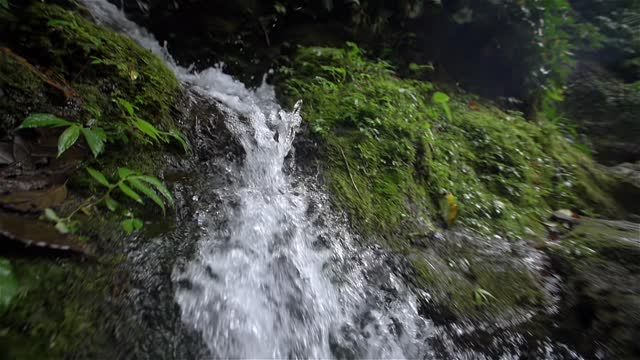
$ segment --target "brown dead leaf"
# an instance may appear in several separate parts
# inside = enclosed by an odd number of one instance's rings
[[[35,219],[6,213],[0,213],[0,235],[28,246],[62,251],[73,252],[86,255],[90,255],[86,246],[79,241],[75,236],[61,234],[51,225]]]
[[[60,205],[66,200],[68,193],[66,186],[63,183],[63,185],[51,187],[46,189],[35,191],[16,192],[5,196],[0,197],[0,205],[3,207],[14,210],[24,212],[38,212],[48,208],[54,208]]]

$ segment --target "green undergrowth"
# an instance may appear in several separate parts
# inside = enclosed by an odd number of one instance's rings
[[[87,139],[80,137],[72,148],[59,158],[51,157],[46,165],[56,172],[58,166],[76,162],[100,170],[111,180],[118,179],[118,169],[125,167],[150,175],[157,175],[167,160],[167,153],[183,154],[179,142],[149,141],[149,127],[143,136],[136,136],[135,120],[143,119],[164,134],[175,130],[177,126],[173,119],[174,105],[181,95],[181,87],[174,75],[159,58],[126,37],[93,23],[76,1],[10,1],[7,7],[0,8],[0,141],[10,141],[18,135],[29,144],[41,141],[54,148],[63,128],[33,129],[16,129],[31,114],[49,114],[72,123],[67,128],[91,129],[104,131],[104,153],[97,154]],[[6,255],[11,261],[19,286],[19,293],[0,315],[0,352],[8,358],[68,358],[77,353],[79,358],[95,358],[94,348],[108,348],[108,328],[104,325],[110,310],[109,300],[121,294],[114,280],[118,259],[125,248],[123,243],[132,239],[123,236],[118,223],[123,215],[108,212],[105,206],[100,205],[87,209],[88,216],[79,211],[77,218],[76,237],[88,240],[87,246],[100,261],[81,262],[76,256],[57,258],[46,253],[41,256]],[[105,189],[82,168],[63,180],[69,191],[67,201],[55,209],[62,216],[73,212],[79,205],[104,193]],[[137,205],[125,196],[116,193],[123,212],[132,208],[143,220],[156,221],[162,216],[161,208],[145,197],[145,206]]]
[[[610,215],[619,212],[618,205],[605,194],[612,180],[597,168],[585,154],[562,138],[560,131],[544,119],[534,122],[525,120],[521,113],[504,111],[471,95],[455,91],[444,109],[435,85],[425,82],[398,78],[387,62],[366,60],[358,46],[349,43],[345,49],[325,48],[300,48],[290,67],[281,70],[283,95],[289,102],[304,99],[303,116],[313,135],[321,141],[326,178],[338,201],[346,208],[365,233],[382,235],[393,244],[404,246],[407,232],[416,230],[413,218],[431,219],[437,226],[441,217],[438,201],[449,191],[455,196],[460,211],[457,223],[483,233],[498,233],[513,237],[542,230],[540,222],[552,209],[573,208],[586,213]]]

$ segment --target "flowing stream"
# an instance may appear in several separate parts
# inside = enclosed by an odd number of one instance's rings
[[[224,202],[225,227],[204,227],[205,236],[199,242],[197,255],[187,265],[174,271],[174,281],[190,283],[188,287],[177,287],[175,298],[181,309],[183,322],[200,333],[212,356],[218,358],[314,358],[354,357],[377,358],[426,358],[430,351],[425,341],[432,332],[432,324],[418,315],[416,298],[386,264],[389,259],[380,249],[361,247],[350,233],[344,217],[331,211],[327,195],[310,179],[283,171],[300,121],[300,103],[289,113],[277,104],[274,88],[266,84],[252,91],[215,67],[197,73],[176,65],[166,50],[146,31],[127,19],[116,7],[105,0],[83,0],[98,22],[125,33],[162,58],[182,82],[193,91],[217,101],[225,113],[227,126],[244,148],[246,155],[235,184],[219,193]]]

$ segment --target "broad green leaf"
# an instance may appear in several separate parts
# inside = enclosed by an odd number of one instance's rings
[[[127,168],[121,167],[119,168],[118,169],[118,174],[120,178],[120,179],[124,179],[130,176],[134,175],[138,175],[139,174],[135,171]]]
[[[136,127],[137,128],[142,132],[148,136],[156,141],[158,141],[158,137],[160,134],[158,130],[150,123],[142,119],[135,119],[133,122]]]
[[[128,234],[132,233],[134,229],[133,220],[131,219],[126,219],[121,222],[121,225],[124,231]]]
[[[104,143],[105,137],[103,137],[104,133],[95,132],[95,131],[89,128],[84,128],[84,126],[81,130],[89,147],[91,150],[95,159],[103,151],[105,142]]]
[[[9,5],[8,0],[0,0],[0,7],[2,7],[6,9],[10,6]]]
[[[107,179],[104,175],[104,174],[99,171],[89,167],[85,168],[89,174],[97,181],[102,185],[106,187],[110,187],[111,185]]]
[[[144,194],[157,204],[162,210],[165,214],[165,206],[163,200],[150,188],[139,180],[135,178],[131,178],[127,180],[131,186]]]
[[[18,284],[16,279],[13,273],[12,267],[10,261],[4,258],[0,258],[0,313],[4,312],[18,292]]]
[[[154,186],[156,190],[162,194],[169,202],[169,203],[173,205],[174,201],[170,192],[164,185],[161,181],[154,177],[150,176],[146,176],[142,175],[143,176],[138,176],[137,178],[150,184]]]
[[[117,210],[118,204],[116,201],[109,196],[108,195],[105,199],[105,204],[109,210],[113,212]]]
[[[27,117],[18,128],[19,129],[29,128],[48,127],[55,127],[68,126],[73,125],[73,123],[63,119],[57,117],[51,114],[35,113]]]
[[[450,99],[448,95],[444,93],[440,92],[435,92],[432,97],[432,101],[439,104],[447,103]]]
[[[80,134],[80,127],[77,125],[72,125],[66,129],[61,135],[58,140],[58,157],[60,156],[76,142]]]
[[[138,194],[128,186],[122,182],[119,182],[118,185],[119,189],[126,195],[135,201],[143,205],[143,201],[139,194]]]
[[[54,222],[58,222],[61,220],[54,210],[50,209],[51,208],[47,208],[44,210],[44,214],[47,219],[50,220]]]

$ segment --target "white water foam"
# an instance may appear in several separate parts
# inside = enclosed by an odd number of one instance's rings
[[[226,207],[228,223],[223,229],[209,228],[205,237],[200,240],[198,254],[185,268],[174,271],[175,282],[189,282],[189,287],[177,287],[176,300],[181,307],[183,321],[200,332],[213,357],[220,358],[324,358],[342,357],[387,358],[425,358],[425,339],[429,334],[430,324],[419,316],[414,295],[384,266],[380,253],[356,245],[343,217],[330,211],[328,197],[302,181],[293,185],[293,180],[282,171],[285,158],[290,151],[296,130],[301,121],[299,103],[292,112],[283,111],[276,101],[273,87],[265,84],[253,91],[215,67],[197,73],[177,65],[166,50],[146,31],[127,19],[121,11],[105,0],[83,0],[98,22],[123,32],[163,59],[180,81],[220,103],[227,114],[227,125],[245,149],[246,155],[237,184],[225,196],[233,201]],[[384,283],[387,290],[383,291],[370,284]],[[319,239],[324,239],[324,246],[318,246]]]

